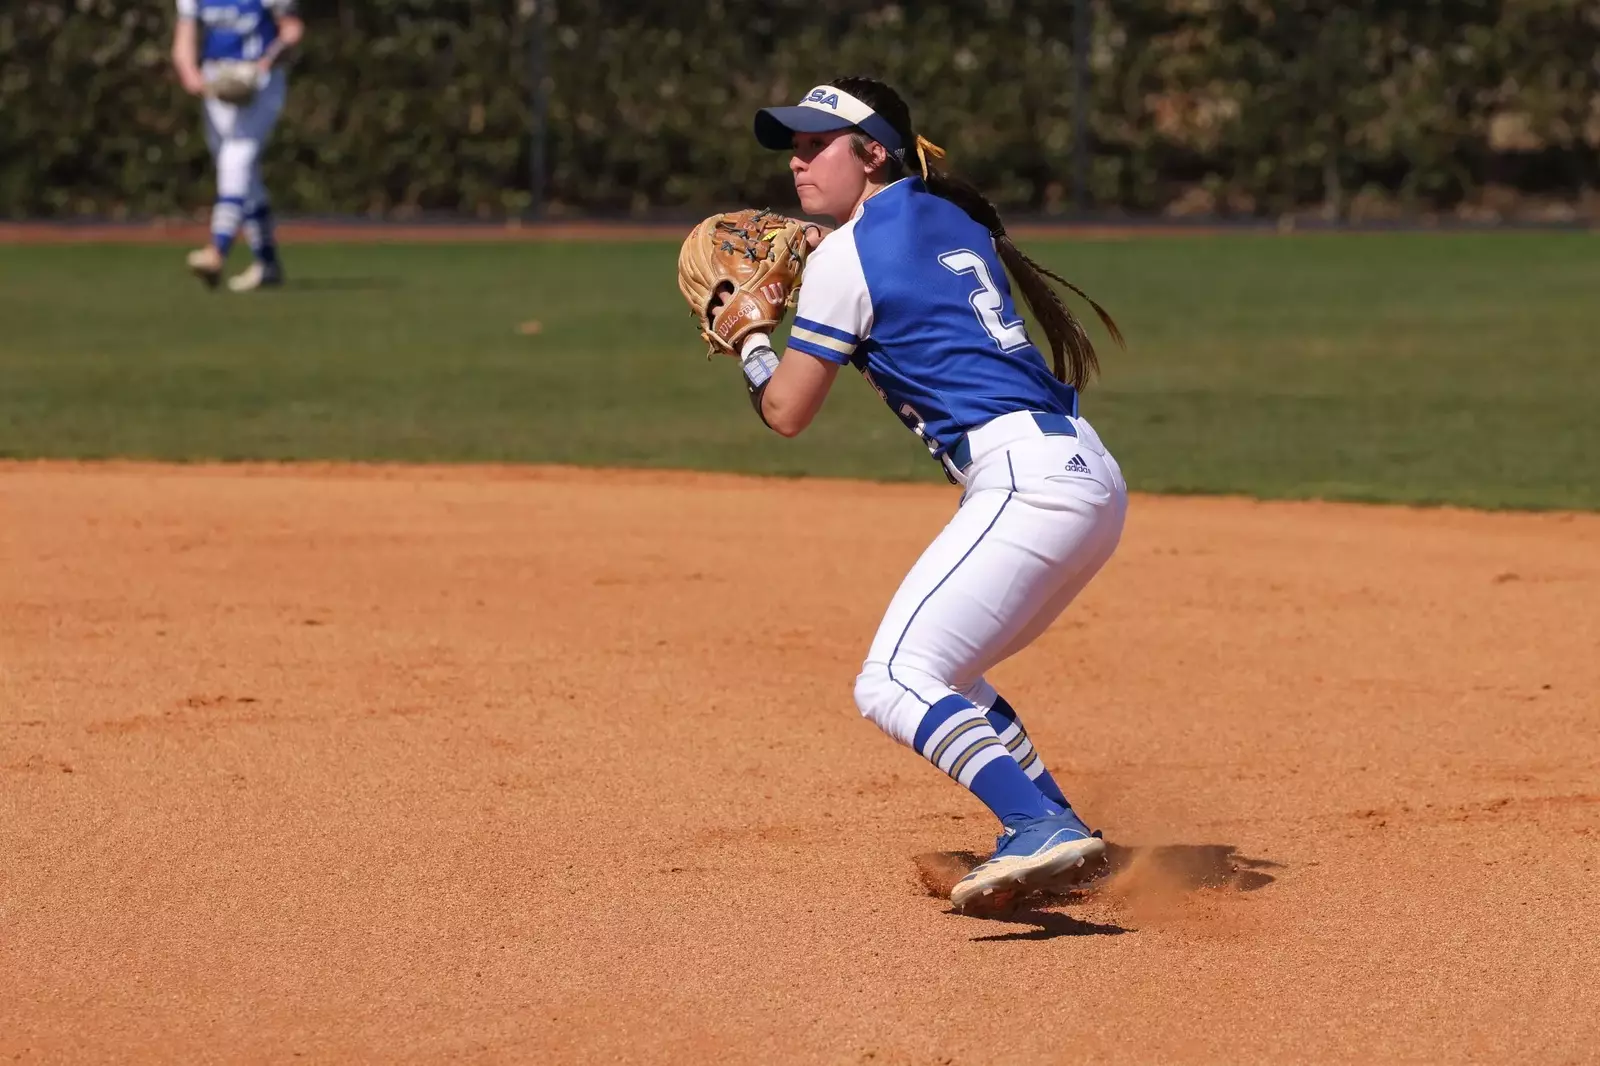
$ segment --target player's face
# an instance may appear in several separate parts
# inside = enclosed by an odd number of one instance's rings
[[[867,167],[852,151],[850,130],[820,133],[794,133],[794,152],[790,164],[801,206],[806,213],[831,217],[842,224],[851,215],[862,196],[868,181]]]

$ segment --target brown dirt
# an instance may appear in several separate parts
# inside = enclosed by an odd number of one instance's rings
[[[939,487],[558,470],[9,464],[0,476],[0,1057],[8,1061],[814,1061],[842,1063],[1120,1061],[1593,1061],[1600,1034],[1600,610],[1600,518],[1137,497],[1121,552],[1062,622],[996,675],[1079,806],[1117,842],[1109,881],[1000,921],[957,917],[927,889],[991,846],[991,824],[973,798],[857,717],[849,693],[859,658],[897,580],[955,502]]]
[[[559,240],[607,241],[674,240],[682,238],[692,226],[685,222],[580,221],[533,223],[351,223],[292,221],[279,224],[278,233],[285,244],[352,243],[501,242]],[[205,243],[208,231],[204,223],[171,220],[139,224],[97,223],[0,222],[0,245],[100,244],[104,243],[178,245]],[[1145,237],[1191,236],[1272,231],[1237,227],[1175,226],[1156,224],[1121,225],[1096,223],[1081,225],[1023,225],[1012,227],[1020,236],[1038,238],[1067,237],[1084,240],[1124,240]]]
[[[278,224],[279,237],[285,244],[376,243],[603,241],[679,240],[691,228],[688,222],[633,222],[618,220],[528,222],[436,223],[290,221]],[[1298,227],[1286,223],[1270,226],[1247,224],[1172,224],[1152,221],[1132,223],[1020,223],[1007,228],[1020,238],[1115,242],[1154,238],[1245,235],[1313,237],[1334,234],[1386,232],[1382,229]],[[103,244],[184,245],[203,244],[209,235],[205,223],[175,220],[142,223],[0,222],[0,245]],[[1451,232],[1451,227],[1419,227],[1416,232]],[[1475,232],[1520,232],[1516,226]]]
[[[289,221],[278,225],[278,236],[285,244],[397,242],[491,242],[553,240],[608,240],[627,241],[681,237],[689,227],[685,225],[615,222],[554,222],[527,226],[516,222],[497,224],[441,223],[435,224],[303,222]],[[52,223],[44,222],[0,223],[0,244],[36,245],[86,243],[167,244],[204,244],[209,232],[206,223],[170,220],[142,224]]]

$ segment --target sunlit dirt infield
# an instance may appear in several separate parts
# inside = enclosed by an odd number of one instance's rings
[[[1600,1028],[1600,517],[1136,497],[1121,551],[1084,596],[1034,647],[993,672],[1079,808],[1115,842],[1115,870],[1092,891],[989,921],[955,915],[928,888],[992,846],[992,824],[973,798],[855,714],[850,682],[896,582],[956,503],[944,487],[549,469],[0,464],[0,1061],[655,1062],[1594,1061]]]

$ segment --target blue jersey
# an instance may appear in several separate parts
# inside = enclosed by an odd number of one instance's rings
[[[178,0],[178,17],[198,20],[201,30],[201,62],[259,59],[278,36],[278,18],[292,12],[293,0]]]
[[[825,238],[809,258],[788,346],[826,360],[854,365],[904,423],[922,438],[936,457],[951,449],[967,431],[1015,410],[1076,415],[1077,391],[1054,377],[1016,310],[1006,274],[989,232],[952,202],[930,193],[920,179],[907,177],[869,198],[850,221]]]

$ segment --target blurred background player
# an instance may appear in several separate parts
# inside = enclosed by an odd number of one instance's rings
[[[188,268],[209,287],[217,285],[227,256],[242,224],[253,254],[252,265],[228,281],[229,289],[240,293],[283,282],[284,273],[275,242],[268,194],[260,173],[260,155],[284,105],[287,78],[279,62],[285,51],[301,41],[304,22],[294,14],[294,0],[177,0],[177,18],[171,58],[186,92],[203,97],[206,134],[217,172],[217,195],[211,218],[211,244],[188,254]],[[248,100],[236,104],[223,101],[209,91],[220,67],[241,62],[255,65],[258,88]]]

